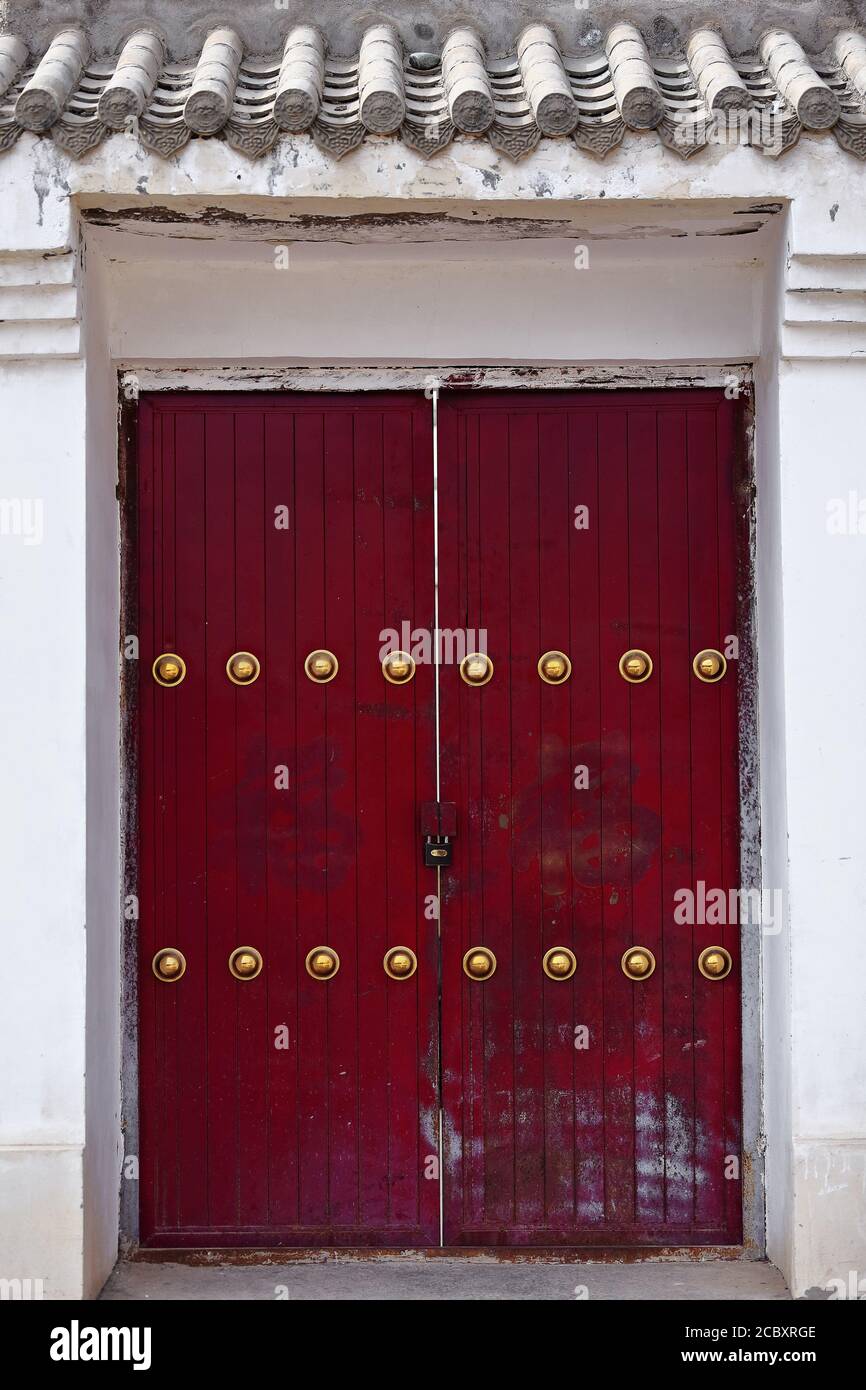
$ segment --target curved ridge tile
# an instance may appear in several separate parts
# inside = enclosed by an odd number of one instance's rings
[[[838,98],[812,67],[799,43],[784,30],[769,30],[761,39],[759,51],[780,94],[795,111],[803,127],[812,130],[830,129],[839,118],[841,108]]]
[[[317,116],[322,100],[325,70],[325,43],[318,29],[310,25],[298,25],[290,33],[285,44],[273,106],[273,119],[279,129],[296,132],[308,130]]]
[[[654,129],[659,125],[665,114],[664,103],[642,35],[634,24],[621,23],[613,26],[608,32],[605,44],[618,106],[626,126],[634,130]]]
[[[404,89],[402,47],[395,29],[390,24],[373,24],[364,32],[359,54],[358,73],[359,117],[365,128],[372,133],[386,135],[395,132],[405,120],[406,102]]]
[[[0,36],[0,97],[4,96],[12,85],[27,60],[28,50],[25,44],[15,36]]]
[[[535,121],[542,134],[552,136],[571,134],[578,122],[578,111],[554,33],[547,25],[535,24],[524,29],[518,41],[517,54],[524,90]]]
[[[722,37],[714,30],[703,28],[692,33],[686,46],[686,56],[698,90],[710,111],[724,111],[746,108],[753,104],[746,85],[734,66]]]
[[[834,42],[834,54],[845,76],[862,99],[866,97],[866,37],[854,31],[847,31],[838,35]]]
[[[215,134],[225,125],[231,112],[243,51],[242,43],[237,33],[227,27],[211,31],[206,40],[196,68],[192,85],[183,107],[184,121],[191,131],[200,135]]]
[[[128,39],[121,51],[114,74],[107,83],[99,97],[97,110],[100,120],[112,130],[122,129],[129,119],[143,114],[154,91],[165,56],[163,39],[152,30],[140,30]]]
[[[464,133],[477,134],[487,131],[493,123],[496,114],[493,94],[485,63],[485,52],[481,39],[471,28],[464,27],[453,30],[448,36],[442,49],[442,76],[451,121],[457,130]]]
[[[45,132],[59,119],[69,98],[76,88],[90,53],[90,42],[83,30],[69,27],[56,35],[33,75],[24,87],[17,100],[15,108],[15,119],[20,126],[34,132]]]

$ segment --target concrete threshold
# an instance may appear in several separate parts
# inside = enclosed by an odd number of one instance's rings
[[[777,1301],[790,1299],[782,1274],[768,1262],[716,1254],[681,1258],[616,1258],[616,1252],[607,1252],[603,1259],[557,1255],[501,1256],[487,1251],[468,1255],[379,1252],[294,1252],[302,1257],[293,1259],[288,1252],[257,1252],[258,1260],[234,1260],[234,1252],[195,1252],[191,1259],[173,1251],[120,1260],[100,1297],[107,1301],[257,1301],[497,1301],[520,1300],[557,1301],[715,1301],[720,1300]]]

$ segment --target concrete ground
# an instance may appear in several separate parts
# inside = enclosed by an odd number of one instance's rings
[[[112,1301],[174,1300],[416,1301],[521,1300],[561,1301],[582,1298],[605,1301],[667,1300],[672,1301],[785,1300],[790,1297],[780,1272],[768,1263],[740,1260],[604,1262],[588,1264],[550,1258],[503,1262],[487,1256],[465,1258],[402,1256],[365,1259],[327,1256],[284,1263],[195,1265],[182,1263],[119,1261],[100,1298]]]

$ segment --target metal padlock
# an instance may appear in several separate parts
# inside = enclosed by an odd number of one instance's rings
[[[452,803],[429,802],[422,805],[420,816],[420,827],[423,840],[424,864],[428,867],[439,868],[448,867],[452,864],[453,840],[456,833],[456,805]]]
[[[452,846],[447,836],[432,837],[427,835],[424,845],[424,862],[427,867],[446,867],[450,865],[452,860]]]

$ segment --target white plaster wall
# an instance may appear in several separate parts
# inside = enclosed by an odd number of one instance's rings
[[[174,360],[415,361],[600,361],[621,359],[626,339],[629,359],[655,361],[742,360],[758,352],[761,271],[745,253],[719,261],[699,246],[688,271],[688,295],[683,295],[683,258],[651,245],[641,254],[626,246],[589,246],[590,268],[575,270],[575,240],[435,246],[289,246],[287,269],[276,269],[272,245],[235,248],[232,259],[174,246],[172,255],[111,264],[110,350],[119,361]]]
[[[0,645],[8,657],[0,720],[0,754],[4,791],[0,801],[0,915],[5,958],[18,964],[0,973],[0,1054],[4,1059],[0,1110],[1,1276],[9,1278],[42,1278],[47,1297],[77,1296],[81,1290],[82,1184],[84,1125],[86,914],[85,887],[85,454],[84,367],[81,361],[4,363],[0,377],[0,496],[41,501],[44,519],[43,543],[29,546],[17,535],[0,536]]]
[[[790,985],[790,929],[787,917],[788,885],[787,795],[785,749],[785,656],[784,649],[780,451],[779,351],[784,300],[784,255],[766,267],[762,324],[762,352],[756,368],[756,570],[759,703],[758,716],[759,731],[762,886],[781,889],[786,910],[783,931],[761,936],[763,1010],[765,1176],[767,1197],[766,1237],[768,1256],[786,1273],[792,1269],[793,1233],[791,1218],[793,1208]]]
[[[828,506],[833,499],[866,497],[866,465],[862,445],[862,404],[866,394],[866,267],[863,260],[866,195],[861,183],[841,183],[831,202],[820,185],[793,201],[779,283],[770,289],[758,395],[760,649],[764,882],[786,891],[786,931],[764,941],[768,1247],[798,1296],[838,1279],[846,1290],[866,1274],[866,943],[861,923],[866,885],[866,809],[862,795],[866,758],[862,731],[866,706],[866,655],[857,637],[866,582],[866,531],[834,536],[828,529]]]
[[[780,390],[785,682],[789,856],[792,1066],[792,1136],[796,1223],[793,1238],[792,1279],[799,1292],[841,1277],[846,1287],[851,1269],[866,1279],[866,1039],[864,1035],[866,844],[866,738],[866,650],[862,641],[864,595],[866,591],[866,534],[829,535],[827,527],[827,501],[855,492],[866,500],[866,461],[863,454],[862,405],[866,395],[866,360],[839,363],[800,361],[782,366]]]
[[[25,968],[0,973],[0,1054],[6,1059],[0,1086],[0,1278],[41,1279],[47,1299],[95,1294],[115,1260],[117,1242],[119,1111],[119,983],[117,607],[118,577],[114,384],[95,273],[90,280],[87,358],[80,353],[80,266],[75,219],[64,180],[39,169],[6,173],[0,160],[0,497],[41,503],[44,529],[40,545],[26,545],[22,536],[0,533],[0,641],[15,671],[0,696],[0,760],[4,773],[0,812],[0,938]]]
[[[216,202],[244,190],[285,210],[418,200],[419,207],[461,199],[528,215],[572,199],[589,227],[603,200],[627,222],[642,221],[652,200],[793,199],[788,260],[765,259],[739,237],[720,249],[700,242],[591,247],[590,271],[574,271],[572,241],[480,247],[295,247],[286,273],[273,269],[273,248],[203,241],[183,248],[149,235],[110,243],[108,232],[88,236],[84,359],[79,357],[77,317],[57,294],[35,295],[36,310],[0,324],[0,495],[44,496],[47,539],[40,549],[0,540],[3,648],[20,656],[25,676],[4,688],[0,754],[16,796],[0,800],[0,905],[6,937],[34,952],[38,973],[0,977],[0,1044],[16,1065],[3,1071],[0,1131],[0,1275],[45,1278],[49,1294],[95,1290],[114,1250],[119,1157],[117,1103],[120,910],[117,874],[117,538],[114,502],[114,371],[119,362],[451,361],[731,361],[759,354],[759,615],[764,886],[788,887],[789,929],[764,945],[769,1248],[798,1292],[866,1266],[862,1189],[866,1128],[861,1099],[866,1048],[861,911],[866,870],[862,738],[866,649],[860,638],[866,537],[828,538],[824,529],[826,497],[865,487],[862,446],[863,326],[820,305],[813,323],[791,290],[791,276],[822,273],[828,285],[861,287],[866,241],[861,169],[827,141],[806,140],[776,165],[750,151],[711,152],[685,167],[647,141],[631,140],[601,169],[546,141],[528,163],[514,168],[486,147],[462,142],[428,167],[401,147],[378,141],[335,167],[306,143],[289,141],[255,167],[217,142],[200,142],[165,164],[119,136],[79,164],[29,136],[0,161],[0,247],[22,257],[45,254],[44,275],[72,241],[69,197],[182,198],[203,190]]]

